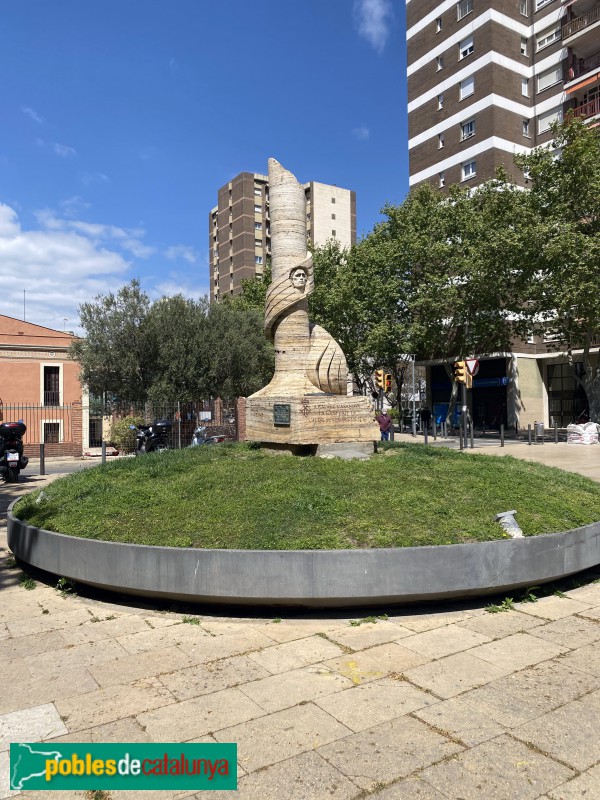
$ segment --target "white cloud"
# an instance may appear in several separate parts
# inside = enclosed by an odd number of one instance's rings
[[[182,259],[191,264],[195,264],[198,259],[198,253],[193,247],[185,245],[173,245],[166,249],[164,254],[168,260],[177,260]]]
[[[58,143],[54,143],[53,146],[54,153],[59,156],[64,158],[77,155],[77,151],[73,148],[69,146]]]
[[[363,125],[353,129],[352,133],[355,138],[362,141],[369,139],[370,135],[370,129]]]
[[[98,184],[106,183],[110,183],[110,178],[105,174],[101,172],[92,173],[84,172],[81,176],[82,183],[85,185]]]
[[[75,195],[60,202],[61,208],[65,216],[72,218],[76,217],[81,212],[90,208],[92,204],[85,202],[79,195]]]
[[[392,6],[390,0],[354,0],[354,16],[355,24],[359,34],[379,53],[383,51],[389,35],[393,14]]]
[[[26,317],[28,321],[62,330],[64,317],[70,320],[69,329],[74,330],[78,319],[77,306],[98,294],[112,290],[126,281],[131,264],[122,254],[97,243],[79,232],[55,226],[44,230],[23,230],[16,211],[8,205],[0,204],[0,273],[3,277],[3,289],[0,313],[19,318],[23,317],[23,290],[26,290]]]
[[[96,246],[110,244],[128,252],[136,258],[145,259],[153,255],[156,249],[142,242],[146,232],[143,228],[135,228],[127,229],[116,226],[57,217],[54,212],[48,209],[36,212],[36,218],[41,225],[49,230],[55,230],[74,231],[89,239]]]
[[[44,120],[34,109],[28,106],[21,106],[21,112],[32,119],[34,121],[39,124],[43,124]]]

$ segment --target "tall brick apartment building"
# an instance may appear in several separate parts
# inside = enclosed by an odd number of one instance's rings
[[[517,182],[523,184],[523,177],[514,166],[513,156],[552,141],[551,122],[560,121],[569,108],[593,125],[600,124],[600,2],[591,0],[406,0],[410,186],[428,181],[441,189],[455,183],[474,186],[493,177],[496,167],[503,164]],[[513,352],[484,357],[470,397],[471,413],[477,425],[497,426],[501,423],[522,430],[535,421],[562,427],[576,420],[587,405],[584,391],[578,386],[558,342],[531,337],[527,342],[515,342]],[[428,400],[441,414],[451,388],[443,365],[428,364]]]
[[[440,187],[465,181],[472,185],[493,177],[495,168],[503,163],[518,182],[523,182],[513,165],[513,153],[524,153],[551,140],[550,125],[572,107],[575,114],[597,122],[600,115],[600,5],[597,0],[457,0],[406,0],[410,178],[411,186],[426,180]]]
[[[241,293],[241,281],[261,274],[271,250],[268,177],[261,174],[242,172],[218,190],[218,205],[209,212],[209,278],[211,302],[217,302],[225,296]],[[304,184],[307,203],[307,234],[310,241],[317,246],[323,245],[328,239],[337,239],[343,247],[349,247],[356,242],[356,192],[335,186],[314,182]]]

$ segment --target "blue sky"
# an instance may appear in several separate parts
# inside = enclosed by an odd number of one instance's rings
[[[208,292],[208,212],[216,203],[217,189],[240,171],[266,172],[268,156],[276,157],[302,181],[316,180],[356,190],[358,235],[370,232],[385,202],[400,203],[407,192],[407,144],[403,0],[161,0],[22,0],[3,4],[0,36],[1,106],[0,147],[0,313],[22,319],[25,289],[27,321],[77,332],[78,304],[138,277],[152,298],[179,292],[195,298]]]

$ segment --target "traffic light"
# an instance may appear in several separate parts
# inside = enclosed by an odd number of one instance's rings
[[[392,376],[390,373],[386,373],[384,377],[384,388],[385,392],[390,392],[392,387]]]
[[[467,364],[463,359],[458,361],[453,364],[454,376],[454,381],[458,383],[464,383],[467,389],[472,388],[473,379],[467,368]]]
[[[454,362],[453,368],[454,372],[454,381],[460,383],[467,384],[467,370],[466,363],[463,359],[458,361]]]
[[[375,372],[375,382],[377,387],[382,388],[384,387],[384,370],[382,369],[377,369]]]

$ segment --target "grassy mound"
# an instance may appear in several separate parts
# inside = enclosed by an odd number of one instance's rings
[[[526,535],[566,530],[600,519],[600,486],[584,477],[509,457],[477,455],[412,444],[394,444],[367,462],[266,455],[245,445],[202,447],[126,459],[72,474],[19,501],[14,515],[40,528],[93,539],[153,545],[243,549],[327,549],[434,545],[506,538],[493,516],[500,512],[516,508],[518,521]]]

